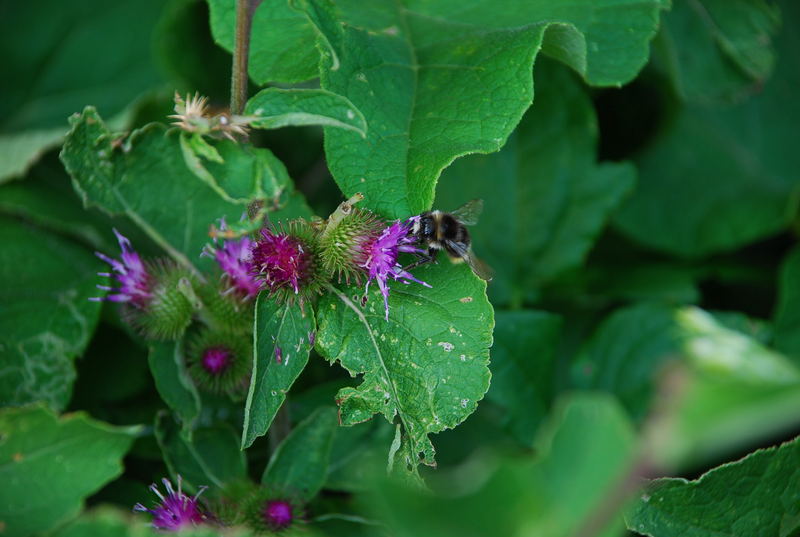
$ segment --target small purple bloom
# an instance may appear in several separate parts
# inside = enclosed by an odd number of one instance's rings
[[[367,291],[371,281],[375,279],[384,299],[386,320],[388,321],[389,309],[388,303],[389,289],[387,283],[389,277],[407,284],[412,281],[431,288],[429,284],[417,279],[402,267],[397,261],[398,256],[400,252],[414,253],[422,251],[416,246],[417,240],[410,232],[415,217],[402,222],[397,221],[386,227],[383,231],[366,249],[367,259],[362,266],[368,272]]]
[[[230,291],[235,291],[247,298],[254,298],[261,289],[261,285],[252,273],[252,250],[255,242],[246,236],[236,240],[224,241],[222,248],[215,250],[210,250],[231,284]]]
[[[313,347],[315,343],[316,337],[316,333],[315,331],[311,331],[309,332],[308,333],[308,342],[311,347]]]
[[[265,524],[274,531],[279,531],[288,528],[291,524],[294,518],[292,506],[289,502],[281,500],[270,500],[265,504],[261,513]]]
[[[165,478],[161,480],[167,492],[167,496],[162,495],[155,483],[151,484],[150,489],[161,501],[154,509],[148,509],[139,502],[133,507],[134,511],[147,512],[153,516],[152,526],[158,530],[175,531],[202,523],[207,518],[198,505],[198,497],[207,488],[202,486],[196,496],[190,498],[183,493],[181,487],[181,477],[178,475],[178,486],[176,491],[169,480]]]
[[[100,289],[114,293],[102,297],[93,297],[89,300],[98,301],[127,302],[139,308],[144,308],[151,297],[150,276],[140,257],[133,249],[129,240],[114,229],[113,231],[117,238],[122,251],[120,260],[113,259],[99,252],[95,254],[112,267],[113,273],[103,272],[98,275],[115,278],[120,284],[118,288],[101,285],[96,285]]]
[[[201,360],[202,366],[208,373],[215,376],[219,375],[229,368],[233,360],[233,353],[227,348],[220,346],[216,346],[206,349],[204,352]]]
[[[282,363],[282,349],[278,346],[276,344],[274,354],[275,352],[275,359],[278,364]]]
[[[296,237],[282,233],[275,234],[271,229],[263,229],[261,233],[262,237],[256,243],[252,250],[252,258],[253,274],[261,277],[270,290],[274,291],[289,286],[297,295],[301,284],[310,276],[312,262],[311,253],[305,249],[301,241]]]

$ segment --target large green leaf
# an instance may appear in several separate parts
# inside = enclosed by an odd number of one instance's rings
[[[84,499],[122,472],[121,459],[129,449],[138,427],[119,428],[95,421],[80,413],[59,419],[48,411],[39,407],[0,410],[0,483],[0,517],[5,534],[21,537],[42,533],[78,514]]]
[[[157,389],[163,401],[175,412],[182,422],[185,428],[190,429],[193,425],[200,412],[201,401],[197,390],[186,369],[182,341],[158,342],[152,344],[148,356],[148,363]]]
[[[263,292],[257,299],[254,323],[254,345],[253,366],[248,394],[246,402],[241,445],[243,449],[250,446],[258,437],[266,434],[277,412],[285,400],[289,390],[308,362],[309,353],[312,347],[316,327],[313,310],[307,305],[302,309],[298,303],[280,304]]]
[[[71,118],[72,128],[60,156],[72,178],[74,185],[86,204],[97,206],[110,214],[125,214],[176,260],[188,267],[213,261],[197,258],[208,240],[209,226],[221,218],[236,222],[246,210],[247,201],[258,200],[271,204],[282,201],[287,204],[273,218],[308,215],[304,201],[290,194],[293,189],[283,168],[268,150],[239,146],[231,142],[220,142],[218,151],[227,159],[225,165],[211,162],[204,165],[183,141],[182,136],[173,130],[167,132],[161,124],[151,124],[133,132],[124,142],[113,135],[92,108],[87,108],[82,115]]]
[[[73,360],[84,351],[97,324],[101,305],[88,299],[103,294],[94,287],[101,279],[96,274],[105,266],[87,250],[72,242],[56,235],[33,228],[9,217],[0,217],[0,281],[4,282],[0,288],[0,353],[3,357],[0,373],[0,405],[18,405],[42,400],[54,409],[62,410],[69,401],[75,376]]]
[[[436,197],[437,209],[453,210],[471,198],[484,198],[485,208],[481,221],[472,231],[474,250],[497,271],[489,291],[494,302],[518,305],[535,297],[542,284],[567,269],[574,267],[582,262],[611,213],[633,187],[635,171],[629,164],[596,163],[597,128],[594,110],[585,90],[566,69],[541,60],[536,72],[537,99],[503,149],[496,154],[471,156],[457,161],[443,173]]]
[[[775,62],[775,53],[771,41],[779,26],[780,18],[778,9],[764,0],[674,0],[671,11],[664,16],[660,33],[655,41],[654,58],[659,66],[668,73],[678,94],[686,101],[704,102],[739,100],[757,91],[770,75]]]
[[[95,104],[103,114],[109,116],[120,112],[137,96],[161,82],[161,77],[152,60],[150,40],[163,5],[160,0],[108,3],[101,0],[78,0],[67,3],[56,0],[43,0],[38,2],[22,4],[7,1],[0,6],[0,55],[3,59],[4,70],[0,90],[3,96],[0,110],[0,182],[14,175],[21,175],[43,150],[56,146],[68,129],[64,121],[69,114],[89,103]],[[106,54],[98,54],[98,50],[110,51]]]
[[[500,406],[504,412],[500,422],[524,445],[532,444],[537,427],[546,415],[553,395],[555,351],[558,343],[561,321],[559,316],[545,312],[529,310],[511,311],[498,310],[496,314],[496,325],[492,350],[492,383],[487,395],[487,399]]]
[[[258,85],[264,85],[268,82],[297,82],[314,78],[318,75],[319,54],[315,46],[315,38],[312,26],[302,14],[290,8],[288,0],[260,2],[254,14],[249,60],[249,75]],[[235,17],[235,0],[208,0],[212,34],[217,44],[229,51],[233,51],[234,45]]]
[[[788,254],[781,267],[778,300],[774,319],[775,325],[775,344],[778,349],[786,353],[794,359],[796,363],[800,364],[800,248],[796,247]]]
[[[160,413],[156,418],[155,435],[165,460],[173,476],[181,475],[185,489],[197,493],[202,486],[222,488],[231,483],[240,481],[246,478],[247,462],[244,454],[239,448],[238,436],[231,425],[222,423],[212,426],[205,426],[192,431],[191,439],[167,413]]]
[[[545,535],[555,537],[578,535],[617,536],[622,528],[622,519],[615,511],[606,512],[610,520],[596,517],[597,510],[603,509],[609,495],[617,493],[622,479],[630,470],[631,459],[635,456],[636,440],[632,427],[623,411],[611,397],[582,394],[562,402],[539,435],[535,447],[538,458],[505,460],[497,468],[487,464],[479,470],[474,466],[465,469],[461,479],[448,479],[444,484],[443,494],[435,495],[417,490],[407,490],[391,484],[381,487],[365,500],[374,505],[380,502],[380,512],[387,520],[395,536],[480,537],[491,535]]]
[[[366,421],[378,412],[391,422],[398,418],[403,433],[399,458],[403,466],[415,471],[418,463],[434,464],[434,449],[427,435],[457,426],[473,412],[489,386],[488,349],[491,344],[494,321],[493,310],[485,295],[485,283],[475,277],[466,265],[454,266],[419,267],[414,274],[433,288],[412,284],[407,286],[397,282],[390,283],[389,319],[385,321],[382,297],[376,286],[372,286],[365,309],[358,304],[364,287],[351,287],[329,293],[320,300],[317,311],[318,322],[317,349],[328,361],[337,361],[353,375],[364,373],[362,383],[357,387],[342,388],[337,395],[341,424],[350,425]]]
[[[684,256],[700,256],[733,249],[777,232],[789,225],[796,208],[795,198],[800,182],[800,152],[796,151],[793,134],[800,114],[800,102],[794,98],[794,89],[800,85],[800,31],[800,6],[795,2],[783,2],[785,25],[777,41],[778,61],[774,72],[761,93],[738,106],[711,106],[689,105],[677,108],[650,145],[638,157],[640,179],[637,189],[618,214],[617,227],[636,240],[651,247]]]
[[[333,439],[337,431],[337,414],[333,407],[320,407],[317,411],[296,426],[291,433],[276,449],[262,477],[262,483],[269,487],[274,487],[282,493],[291,495],[305,502],[310,501],[319,492],[326,480]]]
[[[797,534],[800,526],[800,440],[796,439],[780,446],[757,451],[738,461],[719,466],[693,481],[676,478],[657,479],[650,483],[627,515],[627,526],[633,531],[654,537],[704,537],[712,535],[773,536],[787,537]]]
[[[440,171],[458,157],[469,153],[498,151],[533,100],[532,64],[540,49],[573,67],[592,85],[618,85],[630,80],[647,61],[649,40],[655,33],[662,4],[659,0],[608,2],[579,1],[568,4],[537,1],[523,3],[474,0],[465,2],[375,1],[365,11],[362,3],[338,2],[339,13],[327,0],[297,0],[321,34],[320,86],[347,97],[365,115],[369,129],[366,141],[347,131],[326,129],[325,154],[334,177],[346,196],[363,191],[368,206],[389,217],[401,217],[430,208]]]

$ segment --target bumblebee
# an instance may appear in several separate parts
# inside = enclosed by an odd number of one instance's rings
[[[492,278],[493,272],[491,268],[473,254],[471,247],[471,239],[466,226],[475,225],[483,208],[483,199],[473,199],[451,213],[436,210],[423,212],[416,218],[411,229],[411,234],[417,238],[418,242],[427,246],[427,252],[416,254],[420,259],[410,265],[407,269],[431,262],[435,262],[435,257],[438,250],[445,250],[452,262],[466,262],[477,276],[489,282]]]

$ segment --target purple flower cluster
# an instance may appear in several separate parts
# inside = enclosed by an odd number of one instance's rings
[[[273,531],[279,531],[288,528],[291,524],[295,517],[293,511],[292,504],[287,501],[281,500],[269,500],[264,505],[261,514],[264,524]]]
[[[225,372],[231,365],[234,358],[232,352],[227,348],[220,346],[216,346],[208,348],[204,351],[201,360],[202,367],[210,374],[218,376]]]
[[[133,249],[130,241],[115,229],[113,229],[121,249],[121,261],[111,258],[99,252],[95,255],[111,266],[113,273],[102,272],[98,275],[115,278],[119,284],[118,288],[102,285],[96,285],[99,289],[112,292],[104,297],[93,297],[89,300],[96,301],[126,302],[138,308],[144,308],[151,297],[151,277],[145,265],[138,254]]]
[[[261,239],[256,242],[252,252],[252,273],[263,279],[263,281],[272,292],[289,287],[298,295],[300,287],[311,275],[313,261],[311,253],[304,247],[300,239],[292,235],[281,233],[276,233],[270,229],[262,229],[261,234]]]
[[[176,531],[205,522],[206,516],[198,504],[198,497],[207,487],[201,487],[197,495],[190,497],[182,493],[181,478],[179,475],[177,492],[167,478],[161,479],[167,493],[166,498],[159,490],[155,483],[151,484],[150,489],[161,501],[152,510],[139,503],[134,506],[134,511],[147,512],[153,516],[152,525],[156,529],[168,531]]]
[[[413,282],[429,287],[430,285],[416,278],[399,264],[397,260],[400,252],[413,253],[418,253],[422,251],[416,246],[417,240],[411,233],[415,217],[404,221],[396,221],[384,229],[380,235],[367,245],[365,250],[366,260],[361,266],[365,269],[368,275],[366,290],[368,290],[370,282],[375,280],[384,298],[385,312],[385,317],[388,322],[389,308],[388,304],[389,290],[387,282],[389,278],[400,281],[406,284]]]
[[[255,242],[246,236],[237,240],[225,241],[220,249],[214,251],[215,258],[231,285],[229,292],[236,292],[249,299],[255,298],[262,287],[252,273],[252,252]]]

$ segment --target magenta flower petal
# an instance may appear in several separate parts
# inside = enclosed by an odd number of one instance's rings
[[[262,278],[267,287],[273,291],[288,287],[298,294],[301,283],[308,277],[311,269],[311,253],[305,249],[300,239],[291,235],[280,233],[275,233],[270,229],[265,229],[261,231],[262,238],[256,242],[252,252],[252,264],[254,273]]]
[[[265,525],[269,527],[275,531],[279,531],[290,526],[294,518],[293,509],[291,503],[281,500],[272,500],[265,503],[262,514]]]
[[[247,298],[253,298],[257,295],[261,288],[260,282],[254,277],[252,269],[252,252],[255,242],[246,236],[236,240],[224,241],[222,248],[215,250],[211,250],[217,262],[225,274],[231,286],[230,290],[238,293]]]
[[[384,298],[385,312],[385,318],[388,322],[389,309],[388,302],[389,290],[387,282],[390,277],[407,284],[415,282],[430,288],[430,285],[416,278],[410,273],[404,270],[397,260],[399,253],[404,252],[408,253],[423,252],[416,245],[417,239],[410,233],[415,217],[404,221],[397,221],[386,227],[380,235],[366,248],[367,258],[362,266],[368,272],[367,291],[371,281],[375,280]]]
[[[150,490],[159,498],[160,502],[152,510],[139,503],[134,506],[134,511],[147,512],[153,516],[152,525],[156,529],[168,531],[176,531],[202,523],[207,518],[198,505],[198,496],[207,488],[203,486],[195,497],[189,497],[182,492],[181,485],[181,477],[178,476],[177,492],[167,478],[161,479],[167,493],[166,497],[161,493],[155,483],[150,486]]]
[[[129,240],[114,229],[115,234],[118,240],[121,250],[121,261],[109,257],[99,252],[95,254],[111,266],[113,273],[103,272],[97,274],[112,277],[120,284],[117,288],[100,285],[96,285],[99,289],[111,292],[104,297],[95,297],[89,300],[98,301],[104,300],[114,302],[128,302],[139,308],[143,308],[151,298],[150,276],[139,255],[133,249]]]

